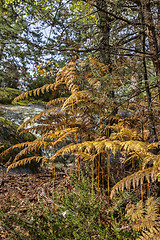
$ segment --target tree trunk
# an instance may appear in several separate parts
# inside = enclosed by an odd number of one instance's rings
[[[102,60],[104,64],[108,65],[111,64],[110,51],[110,47],[109,43],[110,37],[110,19],[107,13],[103,12],[107,9],[107,5],[106,0],[96,0],[96,4],[102,11],[99,10],[98,12],[99,22],[99,27],[101,31],[101,35],[100,50],[100,55]]]
[[[160,74],[160,46],[159,33],[155,26],[151,9],[151,4],[150,0],[143,0],[142,3],[142,10],[144,13],[144,22],[146,26],[147,31],[147,35],[149,43],[149,45],[151,56],[155,70],[157,77],[157,85],[159,97],[159,102],[160,100],[160,78],[159,80]],[[160,25],[159,20],[160,22],[159,16],[157,20],[158,22],[158,26]],[[160,11],[159,8],[158,11]]]
[[[152,100],[151,93],[149,85],[149,83],[147,71],[146,60],[145,56],[143,56],[143,73],[145,84],[145,88],[147,97],[148,107],[148,115],[149,125],[150,139],[154,142],[158,142],[158,140],[155,125],[154,121],[154,117],[152,105]],[[145,32],[144,17],[143,10],[141,7],[141,20],[143,32],[142,39],[142,52],[145,52],[146,48],[145,50],[146,40]]]

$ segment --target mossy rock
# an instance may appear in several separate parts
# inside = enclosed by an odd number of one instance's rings
[[[4,146],[2,147],[0,147],[0,153],[10,147],[16,144],[28,141],[34,141],[36,138],[33,134],[29,133],[24,134],[20,135],[17,131],[18,125],[10,121],[9,121],[2,117],[0,117],[0,146]],[[34,172],[37,171],[38,167],[39,167],[39,163],[33,162],[33,163],[25,165],[25,167],[30,169]],[[8,161],[10,157],[12,157],[11,161],[13,160],[15,156],[18,152],[17,150],[13,150],[10,154],[10,155],[2,159],[0,159],[4,163]],[[38,155],[41,155],[41,152],[39,151]],[[25,157],[27,157],[26,155]]]
[[[18,96],[23,92],[17,89],[7,88],[0,88],[0,103],[3,104],[11,104],[14,98]]]

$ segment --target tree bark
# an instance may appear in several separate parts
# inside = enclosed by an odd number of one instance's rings
[[[102,10],[107,10],[107,5],[106,0],[96,0],[96,4],[101,10],[102,11],[98,11],[99,23],[99,27],[101,31],[101,36],[100,49],[100,55],[104,64],[109,65],[111,64],[110,51],[110,47],[109,43],[110,37],[110,19],[107,13]]]
[[[148,105],[148,112],[149,128],[150,136],[149,138],[154,142],[158,142],[158,140],[155,125],[154,121],[154,117],[152,103],[151,91],[150,90],[148,76],[147,72],[146,59],[144,55],[143,57],[143,73],[145,85],[146,92]],[[145,52],[146,38],[145,32],[144,17],[143,8],[141,8],[141,20],[143,32],[142,37],[142,51]]]
[[[155,70],[157,77],[157,85],[159,97],[159,102],[160,100],[160,78],[159,80],[160,74],[160,48],[159,31],[157,30],[156,29],[153,19],[153,17],[151,9],[151,4],[150,0],[143,0],[142,3],[142,9],[144,13],[144,22],[146,26],[147,31],[146,31],[149,43],[149,45],[150,51],[152,55],[152,59]],[[160,21],[159,16],[157,20],[158,21],[157,24],[160,25],[159,21]],[[158,11],[160,11],[159,8]]]

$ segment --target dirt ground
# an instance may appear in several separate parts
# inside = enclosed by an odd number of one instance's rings
[[[52,176],[52,172],[51,169],[43,168],[45,169],[41,169],[39,173],[33,174],[28,174],[12,173],[6,173],[3,178],[3,176],[1,172],[0,175],[0,209],[4,208],[4,206],[8,208],[11,212],[14,211],[12,202],[14,198],[19,204],[19,206],[24,213],[27,209],[27,202],[37,202],[41,200],[50,201],[52,200],[53,184]],[[66,173],[64,172],[58,172],[56,173],[55,184],[55,188],[61,181],[64,182],[66,177]],[[3,239],[8,240],[7,235],[8,235],[0,225],[0,239]]]

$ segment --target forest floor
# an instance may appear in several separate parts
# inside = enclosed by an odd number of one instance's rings
[[[52,177],[52,173],[51,169],[47,168],[44,168],[39,171],[39,173],[31,174],[23,174],[17,173],[19,174],[12,173],[14,172],[5,173],[4,178],[2,173],[0,173],[0,210],[4,210],[8,212],[15,213],[16,213],[17,209],[14,204],[14,202],[18,203],[19,207],[18,212],[19,210],[21,211],[25,214],[26,213],[28,204],[35,203],[41,201],[53,202],[52,201],[53,184]],[[56,172],[55,186],[62,182],[64,183],[66,176],[65,172]],[[10,232],[10,228],[6,231],[0,224],[0,239],[3,239],[8,240],[9,238],[7,237],[9,232]]]

